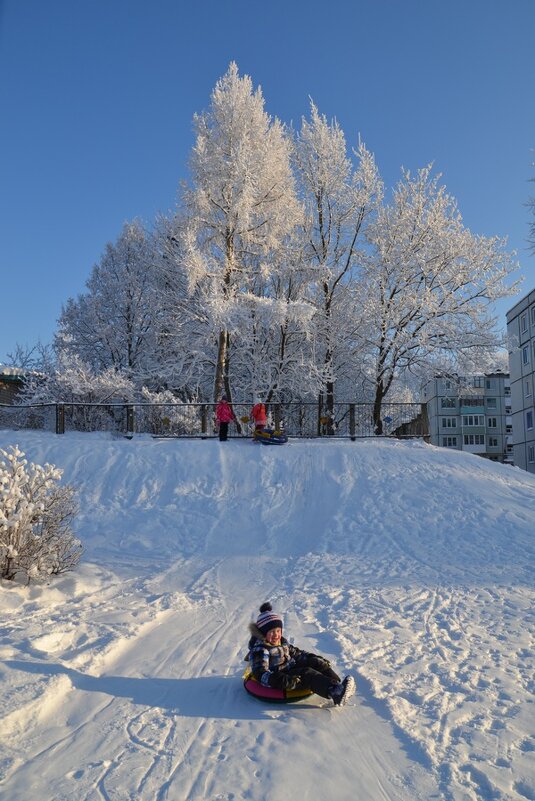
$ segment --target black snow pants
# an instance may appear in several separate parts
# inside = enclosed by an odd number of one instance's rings
[[[318,695],[325,698],[329,698],[329,690],[334,685],[340,683],[341,679],[332,669],[323,658],[313,654],[307,654],[298,660],[298,663],[287,671],[288,675],[297,676],[301,679],[299,688],[309,689]]]

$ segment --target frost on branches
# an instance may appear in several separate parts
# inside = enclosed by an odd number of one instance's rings
[[[77,566],[82,553],[82,545],[72,534],[70,526],[77,511],[73,486],[57,486],[63,472],[53,465],[28,463],[23,452],[16,445],[6,450],[0,449],[0,579],[13,580],[18,576],[25,577],[28,582],[67,572]]]

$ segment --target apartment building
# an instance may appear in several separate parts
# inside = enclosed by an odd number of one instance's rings
[[[455,375],[437,376],[428,381],[422,389],[421,402],[426,405],[429,424],[430,444],[467,451],[495,461],[512,463],[513,450],[511,404],[511,389],[509,375],[501,372],[460,377]]]
[[[515,465],[535,474],[535,402],[534,398],[535,386],[535,290],[533,290],[510,309],[506,316],[507,324],[513,427],[513,449]]]

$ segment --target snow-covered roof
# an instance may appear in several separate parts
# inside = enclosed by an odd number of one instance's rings
[[[0,377],[7,379],[15,379],[17,378],[21,379],[27,375],[27,371],[21,368],[0,365]]]

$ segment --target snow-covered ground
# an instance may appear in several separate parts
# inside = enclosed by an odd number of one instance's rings
[[[324,801],[535,799],[534,584],[535,478],[517,469],[411,441],[295,442],[283,447],[266,447],[245,441],[128,440],[96,435],[0,431],[0,448],[17,443],[32,461],[51,462],[64,469],[64,481],[78,485],[81,510],[75,528],[87,548],[79,569],[44,586],[0,586],[1,633],[0,638],[0,796],[8,801],[154,801]],[[357,694],[347,707],[335,709],[318,697],[288,706],[269,706],[246,695],[241,684],[248,625],[265,599],[285,616],[287,636],[301,647],[326,654],[342,672],[351,671],[357,680]]]

